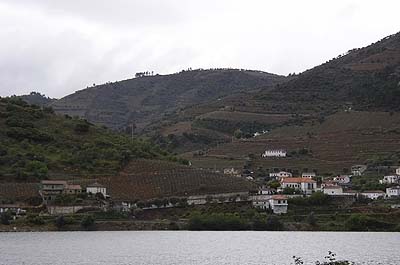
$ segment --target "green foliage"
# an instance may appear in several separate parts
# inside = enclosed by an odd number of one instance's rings
[[[8,211],[6,212],[4,212],[0,214],[0,223],[4,225],[9,225],[10,223],[11,216]]]
[[[62,215],[55,218],[55,224],[58,229],[60,229],[66,225],[65,217]]]
[[[297,205],[310,206],[319,206],[328,205],[330,202],[331,198],[327,195],[321,192],[316,192],[311,195],[312,196],[306,197],[302,197],[290,198],[289,200],[289,204]]]
[[[310,197],[307,198],[310,205],[315,205],[319,206],[328,204],[330,200],[330,198],[328,195],[318,191],[318,192],[313,193]]]
[[[87,229],[92,229],[95,224],[95,220],[93,216],[91,215],[86,215],[82,218],[81,223],[82,228]]]
[[[264,231],[278,231],[283,230],[283,224],[279,219],[277,216],[273,216],[273,215],[265,219],[265,218],[258,215],[257,214],[254,218],[253,216],[253,227],[252,225],[253,230]]]
[[[79,119],[70,119],[66,117],[55,115],[52,111],[28,104],[18,98],[13,97],[9,98],[0,98],[0,172],[5,175],[16,176],[21,181],[36,181],[47,177],[49,171],[60,173],[87,174],[95,173],[108,174],[114,174],[131,160],[137,158],[158,159],[179,160],[148,141],[140,139],[131,139],[127,135],[118,134]]]
[[[45,223],[44,219],[40,216],[36,214],[29,214],[26,218],[28,223],[36,225],[43,225]]]
[[[74,130],[76,133],[81,134],[89,132],[90,126],[87,122],[83,122],[75,124]]]
[[[195,127],[204,128],[213,130],[234,135],[237,138],[248,138],[252,137],[255,132],[262,131],[270,129],[270,125],[266,125],[255,121],[251,122],[226,120],[216,119],[205,118],[203,119],[196,119],[191,126]]]
[[[302,193],[301,190],[289,187],[285,187],[283,190],[283,194],[289,194],[287,195],[296,194],[300,194]]]
[[[377,231],[389,229],[393,228],[392,224],[381,221],[374,218],[359,214],[352,214],[345,223],[345,226],[347,230],[352,231]]]
[[[226,214],[220,213],[206,214],[202,214],[196,213],[189,219],[188,230],[212,230],[216,231],[235,230],[246,230],[247,226],[246,222],[236,215],[228,213]]]
[[[312,212],[307,216],[307,220],[308,224],[310,224],[312,226],[316,226],[317,222],[314,212]]]

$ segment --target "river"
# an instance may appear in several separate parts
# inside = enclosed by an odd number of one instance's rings
[[[400,265],[400,233],[310,232],[258,232],[252,231],[230,232],[154,231],[126,231],[122,232],[38,232],[0,233],[0,265],[72,265],[137,265],[196,265],[200,264],[215,265],[219,264],[228,265],[241,265],[245,264],[256,265],[266,264],[270,265],[294,264],[292,256],[301,256],[307,265],[317,260],[322,260],[329,250],[335,252],[338,259],[347,259],[353,261],[357,264],[371,264]]]

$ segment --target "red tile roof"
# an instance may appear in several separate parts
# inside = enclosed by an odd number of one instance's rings
[[[379,190],[370,190],[362,192],[363,193],[385,193],[383,191]]]
[[[284,195],[273,195],[271,198],[275,200],[287,200],[287,197]]]
[[[296,177],[298,178],[286,178],[281,180],[282,183],[315,183],[317,182],[311,179],[307,178]]]
[[[81,190],[82,189],[80,185],[69,185],[68,184],[67,189],[72,190]]]
[[[67,185],[67,181],[61,180],[42,180],[41,183],[47,185]]]

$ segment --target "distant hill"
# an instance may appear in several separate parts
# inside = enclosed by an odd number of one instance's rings
[[[100,85],[84,89],[54,102],[51,105],[56,112],[84,118],[93,123],[106,126],[110,128],[120,130],[134,124],[138,131],[153,123],[157,123],[167,116],[187,107],[216,100],[240,92],[253,90],[262,87],[271,87],[285,80],[285,77],[258,71],[227,69],[217,69],[215,70],[197,70],[183,71],[177,74],[165,75],[143,76],[123,81]]]
[[[321,123],[329,116],[339,111],[348,110],[398,112],[400,107],[400,32],[383,39],[364,48],[350,50],[346,53],[300,74],[287,77],[285,81],[273,87],[256,89],[230,95],[217,100],[213,100],[181,109],[173,115],[169,115],[163,123],[154,124],[155,131],[160,132],[153,137],[162,146],[180,152],[191,151],[199,149],[206,149],[219,143],[230,142],[235,134],[251,136],[257,132],[269,131],[282,126],[299,125],[310,122]]]
[[[171,125],[165,124],[160,131],[169,133],[174,132],[174,136],[165,134],[163,140],[171,145],[167,140],[175,138],[181,139],[190,132],[204,130],[226,134],[225,143],[203,145],[204,150],[186,153],[181,156],[191,160],[194,165],[212,168],[220,168],[233,166],[240,167],[246,166],[254,169],[270,170],[274,168],[304,170],[316,170],[321,173],[341,173],[354,164],[383,165],[399,165],[400,149],[399,127],[400,95],[400,32],[383,39],[364,48],[354,49],[321,65],[289,78],[285,83],[278,84],[275,88],[256,91],[225,97],[220,101],[189,107],[181,111],[181,116],[191,117],[190,125],[185,124],[186,133],[180,121]],[[261,153],[267,148],[284,148],[292,155],[285,159],[261,159]],[[266,133],[258,136],[230,140],[237,128],[245,132],[259,132],[266,128]],[[185,144],[175,146],[189,146]]]
[[[48,107],[41,108],[36,105],[30,105],[17,96],[10,98],[0,98],[0,182],[15,181],[31,182],[50,177],[64,177],[102,175],[116,174],[124,165],[134,158],[163,159],[174,159],[169,154],[153,144],[139,139],[134,139],[94,125],[84,120],[54,114],[52,109]]]
[[[276,101],[282,103],[273,110],[279,112],[285,112],[289,110],[299,112],[317,112],[330,111],[346,107],[350,107],[361,110],[396,111],[400,110],[400,71],[400,32],[363,48],[349,50],[346,54],[337,57],[319,66],[313,68],[302,73],[286,83],[278,86],[275,90],[257,94],[253,98],[265,104],[271,104]]]

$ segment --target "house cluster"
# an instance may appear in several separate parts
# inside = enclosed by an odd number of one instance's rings
[[[276,194],[276,190],[263,187],[261,187],[258,192],[259,193],[251,195],[250,197],[253,207],[264,210],[269,210],[275,214],[283,214],[287,213],[288,201],[288,197],[285,195],[280,194]]]
[[[386,188],[386,193],[380,196],[382,197],[383,195],[387,198],[400,197],[400,167],[399,167],[395,170],[395,174],[391,175],[387,175],[382,178],[384,179],[379,180],[380,185],[381,184],[385,184],[389,186],[391,186]]]
[[[41,187],[39,192],[43,200],[46,205],[56,200],[57,196],[64,195],[78,195],[84,192],[95,195],[95,194],[100,193],[105,197],[107,196],[106,187],[98,183],[97,182],[86,186],[86,190],[82,189],[81,185],[71,184],[64,180],[42,180],[41,183]]]

